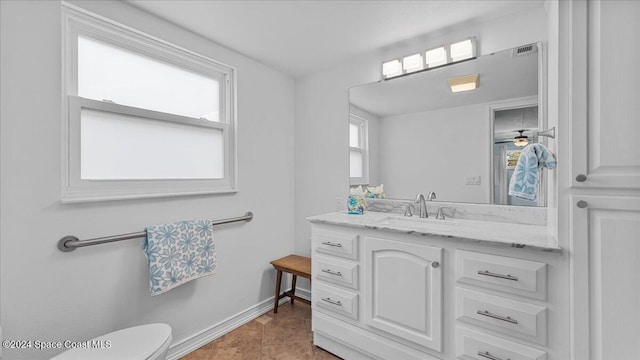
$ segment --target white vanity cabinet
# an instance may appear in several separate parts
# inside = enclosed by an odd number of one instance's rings
[[[423,352],[429,350],[437,352],[442,351],[443,292],[443,249],[426,244],[399,240],[396,236],[368,231],[361,231],[357,229],[313,224],[313,247],[312,258],[312,298],[313,318],[312,325],[316,344],[347,359],[438,359]]]
[[[547,345],[547,264],[543,262],[462,250],[456,250],[456,319],[460,322],[456,323],[456,354],[458,359],[498,360],[502,359],[545,360],[549,357],[543,347]],[[466,324],[489,330],[480,332],[470,330]]]
[[[558,281],[550,278],[563,260],[559,252],[520,249],[505,246],[499,247],[470,242],[444,236],[433,236],[409,232],[380,230],[370,226],[351,226],[312,221],[312,326],[315,344],[345,359],[408,360],[502,359],[561,360],[554,348],[559,346],[560,330],[550,328],[559,321],[551,316],[556,307]],[[325,245],[326,241],[356,250],[342,251],[339,246]]]

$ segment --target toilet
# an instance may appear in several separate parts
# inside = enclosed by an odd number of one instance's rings
[[[116,331],[87,341],[67,342],[65,346],[68,350],[52,358],[52,360],[165,360],[169,346],[172,340],[171,328],[168,324],[156,323],[133,327]]]

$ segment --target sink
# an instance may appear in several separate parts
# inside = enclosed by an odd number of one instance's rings
[[[384,225],[406,227],[410,227],[414,228],[416,227],[423,228],[444,227],[448,227],[453,226],[457,224],[457,220],[447,219],[443,220],[439,219],[431,218],[407,217],[403,216],[389,216],[381,219],[381,224]]]

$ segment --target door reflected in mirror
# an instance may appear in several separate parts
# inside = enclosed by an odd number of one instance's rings
[[[542,44],[529,44],[529,51],[522,51],[526,46],[505,50],[454,64],[384,81],[354,87],[349,90],[350,109],[349,113],[351,186],[377,186],[383,183],[386,199],[413,199],[419,193],[436,192],[440,201],[525,206],[545,206],[547,197],[546,175],[542,174],[536,202],[521,200],[508,195],[507,190],[516,162],[523,143],[546,143],[546,137],[538,135],[546,126],[541,80]],[[452,92],[453,85],[459,86],[463,79],[473,79],[475,90]]]

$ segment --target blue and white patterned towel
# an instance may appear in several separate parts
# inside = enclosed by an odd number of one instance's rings
[[[537,201],[537,192],[540,175],[540,168],[554,169],[557,165],[555,157],[544,145],[538,144],[530,144],[523,149],[518,160],[516,167],[510,181],[508,193],[509,195],[532,201]]]
[[[149,269],[149,280],[151,295],[157,295],[165,292],[188,281],[215,273],[217,266],[216,252],[213,240],[211,220],[195,220],[193,221],[183,221],[170,224],[152,225],[146,228],[147,236],[144,241],[143,248],[148,261]]]

